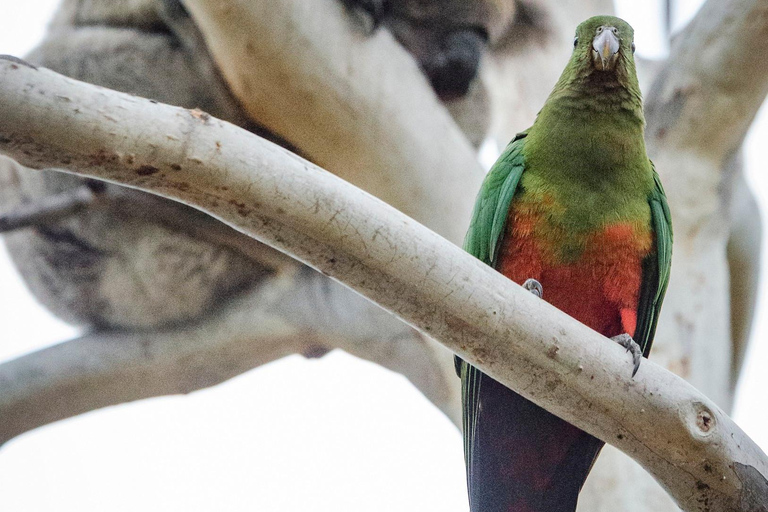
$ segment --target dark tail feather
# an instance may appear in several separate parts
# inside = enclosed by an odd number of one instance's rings
[[[536,405],[482,373],[479,389],[471,453],[468,470],[471,512],[575,512],[579,491],[604,443]]]

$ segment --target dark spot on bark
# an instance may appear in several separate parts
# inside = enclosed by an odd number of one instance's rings
[[[700,410],[697,415],[697,425],[701,432],[706,433],[710,431],[715,421],[708,410]]]
[[[697,481],[695,485],[697,490],[702,494],[697,497],[697,501],[701,506],[701,510],[704,512],[712,512],[710,508],[710,486],[701,481]]]
[[[91,164],[95,166],[103,166],[110,163],[113,163],[119,160],[118,155],[103,150],[99,150],[98,152],[91,156]]]
[[[303,357],[310,359],[317,359],[322,357],[326,355],[329,351],[327,348],[320,345],[312,345],[306,349],[303,353]]]
[[[179,171],[182,170],[182,166],[178,164],[172,164],[171,163],[170,168],[175,171]]]
[[[250,213],[250,210],[245,203],[237,201],[233,199],[231,199],[228,203],[236,207],[237,207],[237,213],[241,216],[245,217],[246,216]]]
[[[711,464],[705,462],[704,467],[705,472],[710,473],[714,472],[713,471]]]
[[[11,139],[3,136],[0,136],[0,143],[4,144],[8,144],[8,143],[12,142]]]
[[[160,171],[159,170],[158,168],[150,165],[142,165],[136,170],[136,174],[140,175],[141,176],[147,176],[152,175]]]
[[[181,192],[185,192],[189,190],[191,188],[189,184],[185,182],[181,182],[179,183],[171,183],[167,184],[168,187],[177,190]]]
[[[551,359],[555,359],[559,351],[559,347],[557,345],[553,345],[547,352],[547,356]]]
[[[623,440],[624,438],[623,434],[618,434],[617,437],[618,440]]]

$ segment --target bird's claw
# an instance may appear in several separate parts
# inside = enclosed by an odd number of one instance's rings
[[[353,12],[361,14],[367,18],[368,32],[373,33],[379,27],[386,13],[389,0],[342,0],[342,3]]]
[[[541,284],[535,279],[529,278],[522,285],[525,289],[533,294],[539,298],[543,298],[543,288]]]
[[[633,368],[632,377],[634,377],[638,370],[642,359],[642,352],[639,346],[629,334],[625,333],[610,338],[628,351],[632,353],[634,367]]]

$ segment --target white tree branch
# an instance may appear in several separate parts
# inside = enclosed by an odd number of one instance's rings
[[[672,210],[675,230],[675,254],[670,285],[654,349],[654,360],[676,371],[726,410],[730,409],[733,399],[731,382],[733,353],[731,320],[744,334],[750,319],[749,308],[731,309],[730,300],[748,304],[751,292],[748,286],[738,287],[741,278],[731,279],[726,249],[730,235],[744,236],[744,230],[735,229],[730,206],[735,199],[749,206],[749,191],[736,188],[738,175],[728,163],[738,150],[755,115],[768,92],[768,62],[763,49],[768,33],[768,4],[761,0],[709,0],[673,44],[670,57],[660,71],[647,96],[646,106],[648,151],[662,177]],[[742,259],[755,261],[754,254],[741,253]],[[760,230],[745,234],[750,238],[759,239]],[[732,245],[748,251],[753,244]],[[731,283],[738,297],[730,297]],[[736,342],[736,350],[746,342],[742,339]],[[739,314],[732,319],[731,310]],[[747,282],[756,281],[753,274]]]
[[[765,42],[768,37],[768,3],[761,0],[708,0],[682,34],[673,41],[670,57],[656,79],[646,102],[646,114],[648,122],[647,138],[651,152],[667,150],[674,151],[691,150],[724,166],[724,160],[738,149],[760,106],[768,93],[768,61],[765,57]]]
[[[126,332],[97,332],[0,364],[0,445],[20,434],[49,423],[103,407],[156,396],[187,393],[214,385],[269,362],[293,354],[317,358],[338,347],[405,375],[455,423],[460,423],[460,400],[452,385],[456,378],[446,350],[377,306],[313,271],[303,269],[304,278],[298,279],[286,273],[266,277],[258,288],[198,323],[165,330]],[[416,361],[421,362],[421,371],[417,371]]]
[[[99,88],[12,61],[0,59],[0,151],[31,168],[57,168],[134,187],[196,206],[243,232],[287,252],[372,299],[531,400],[628,453],[659,480],[684,510],[768,510],[768,462],[764,454],[716,405],[684,381],[651,362],[644,362],[636,378],[630,379],[630,360],[621,348],[513,284],[439,236],[384,203],[306,161],[247,132],[198,112],[180,109]]]
[[[383,28],[369,35],[357,27],[339,0],[283,0],[263,3],[246,0],[184,0],[216,63],[230,87],[251,118],[302,150],[313,162],[383,200],[457,244],[462,240],[475,197],[465,191],[478,189],[484,175],[474,150],[435,94],[413,58]]]

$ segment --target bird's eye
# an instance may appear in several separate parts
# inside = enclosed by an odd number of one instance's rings
[[[573,43],[573,47],[576,48],[578,44],[578,37],[574,37]]]
[[[634,54],[636,49],[636,46],[634,42],[633,42],[631,46],[632,53]]]

